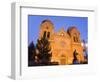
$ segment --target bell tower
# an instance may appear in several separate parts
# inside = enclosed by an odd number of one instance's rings
[[[40,28],[39,39],[41,39],[44,35],[44,37],[49,39],[54,32],[54,27],[53,23],[49,20],[46,20],[42,21],[42,22],[40,26]]]

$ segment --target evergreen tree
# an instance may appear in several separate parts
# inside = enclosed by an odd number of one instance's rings
[[[73,60],[73,64],[78,64],[77,57],[78,54],[76,50],[73,52],[74,59]]]
[[[28,47],[28,65],[31,66],[34,64],[36,54],[35,47],[32,41]]]
[[[37,58],[38,56],[38,61],[39,61],[41,65],[49,65],[50,63],[51,58],[52,54],[50,51],[51,51],[50,47],[50,43],[46,37],[45,38],[45,34],[40,40],[38,38],[37,43],[37,45],[36,46],[38,51]]]

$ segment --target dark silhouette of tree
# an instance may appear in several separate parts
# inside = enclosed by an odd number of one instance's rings
[[[77,58],[78,52],[77,54],[76,48],[73,53],[74,59],[73,60],[73,64],[77,64],[78,63]]]
[[[37,55],[39,63],[42,65],[49,65],[50,63],[51,58],[52,54],[50,51],[51,51],[50,44],[50,43],[46,37],[45,34],[44,34],[42,38],[39,40],[38,38],[36,47],[38,51],[38,54]]]
[[[34,44],[33,43],[32,41],[28,47],[28,65],[31,66],[34,64],[35,60],[36,53]]]

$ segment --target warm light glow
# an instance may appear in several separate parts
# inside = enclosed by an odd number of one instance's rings
[[[86,48],[88,47],[88,43],[85,44]]]
[[[82,47],[84,46],[83,42],[81,43]]]
[[[64,36],[63,32],[61,35]]]

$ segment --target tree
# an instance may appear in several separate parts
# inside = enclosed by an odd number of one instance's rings
[[[37,42],[36,47],[38,51],[37,58],[38,56],[38,60],[41,65],[46,65],[50,64],[50,62],[52,54],[50,51],[51,51],[50,44],[50,43],[46,37],[44,36],[39,40],[38,38]]]
[[[76,48],[73,53],[74,59],[73,60],[73,64],[77,64],[78,63],[77,58],[78,52],[77,54]]]
[[[36,53],[34,44],[33,43],[32,41],[28,47],[28,65],[31,66],[34,64],[35,60]]]

